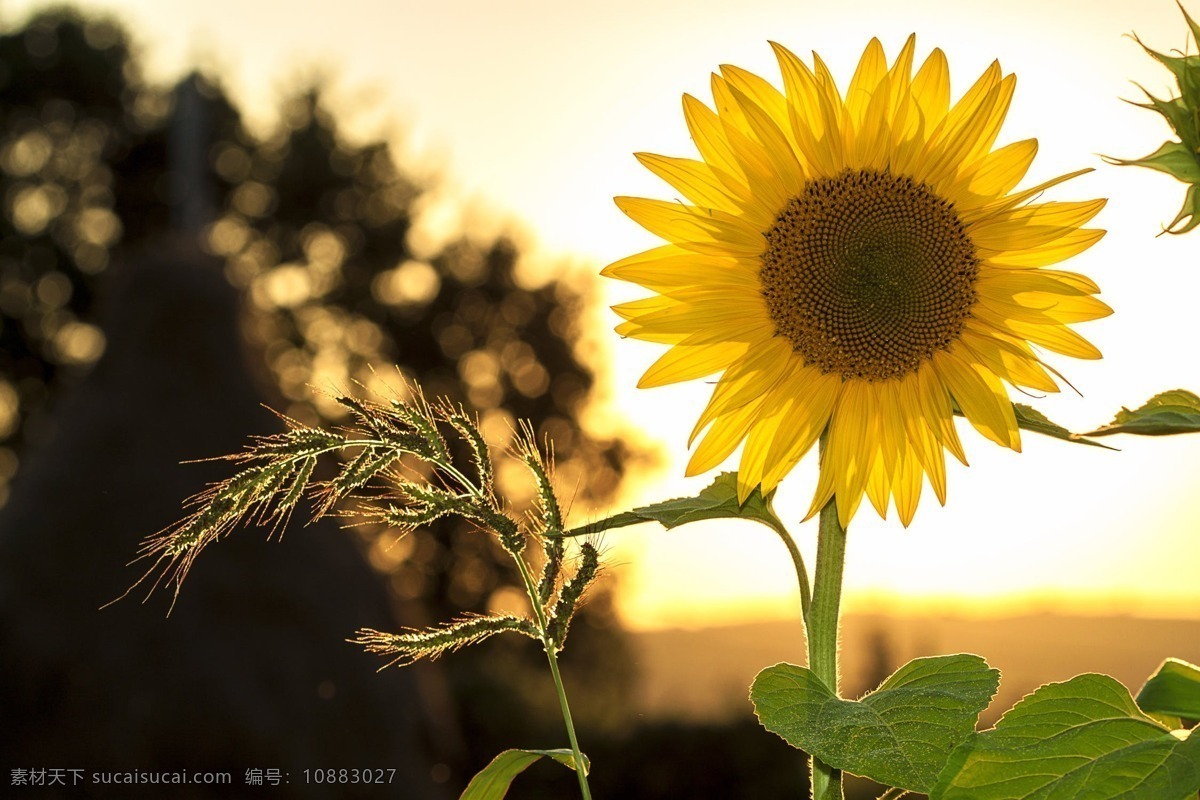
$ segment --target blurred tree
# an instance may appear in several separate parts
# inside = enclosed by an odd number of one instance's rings
[[[517,246],[506,237],[482,243],[466,235],[433,254],[414,253],[408,235],[423,188],[400,170],[386,142],[353,143],[341,134],[318,86],[284,102],[278,133],[259,141],[242,127],[237,110],[213,82],[199,84],[211,100],[209,162],[219,217],[204,232],[205,245],[224,262],[225,275],[249,297],[244,322],[292,416],[336,422],[342,409],[315,389],[372,390],[399,383],[391,364],[435,394],[447,394],[479,409],[484,430],[497,448],[506,446],[517,418],[527,418],[554,441],[561,483],[586,508],[610,497],[630,454],[620,440],[598,438],[578,421],[592,389],[592,375],[575,353],[583,288],[558,280],[531,281],[521,276]],[[72,387],[105,350],[105,337],[96,320],[96,299],[118,254],[150,246],[170,225],[172,203],[187,195],[168,160],[167,133],[173,119],[172,94],[142,82],[126,33],[115,23],[60,10],[37,15],[20,30],[0,35],[0,314],[0,501],[28,446],[44,439],[49,401]],[[547,688],[542,657],[524,642],[497,641],[445,661],[455,724],[442,744],[456,771],[481,767],[498,748],[515,744],[552,745],[561,738],[554,698]],[[418,625],[509,602],[518,579],[485,536],[452,523],[420,531],[393,547],[386,531],[359,531],[373,564],[387,571],[402,619]],[[620,724],[631,675],[628,655],[602,588],[578,623],[563,669],[576,694],[580,723]],[[500,474],[501,490],[520,504],[527,487]]]
[[[106,277],[116,248],[137,249],[169,229],[171,192],[166,136],[173,98],[171,91],[144,85],[125,30],[109,18],[88,18],[67,8],[37,14],[21,30],[0,34],[0,330],[0,501],[7,497],[7,484],[15,472],[25,444],[43,439],[48,418],[42,413],[53,395],[77,383],[104,351],[105,339],[96,324],[96,296]],[[248,140],[236,110],[210,86],[212,135],[221,140]],[[223,196],[230,187],[214,175],[217,191]]]
[[[580,290],[560,279],[530,286],[520,281],[516,244],[505,238],[479,244],[464,236],[427,259],[414,252],[407,237],[422,189],[399,170],[386,142],[354,144],[339,133],[334,116],[322,106],[320,88],[310,88],[284,103],[281,132],[251,150],[230,142],[214,149],[214,165],[233,186],[224,215],[211,227],[209,246],[226,260],[231,281],[247,289],[258,311],[251,323],[293,417],[337,422],[346,410],[313,387],[386,392],[402,382],[390,365],[399,365],[404,379],[416,379],[430,395],[447,395],[479,411],[484,432],[496,448],[507,447],[518,419],[530,419],[554,443],[559,479],[585,507],[603,502],[613,494],[628,453],[621,440],[597,440],[579,422],[594,379],[576,354],[577,320],[583,302]],[[428,623],[466,611],[482,612],[522,593],[510,562],[489,539],[462,522],[446,521],[414,533],[395,548],[386,531],[364,531],[376,562],[392,571],[392,585],[408,616]],[[542,655],[530,648],[499,643],[448,658],[445,666],[461,708],[468,762],[483,763],[496,747],[530,735],[531,721],[549,737],[559,724],[554,696],[546,692]],[[585,657],[567,657],[563,669],[582,685],[579,717],[616,724],[630,677],[629,658],[614,626],[605,588],[579,619],[592,633],[571,642]],[[522,474],[497,476],[505,496],[519,503],[533,499]]]
[[[112,25],[57,11],[37,16],[20,31],[0,37],[3,70],[0,134],[4,236],[0,265],[5,345],[0,371],[9,390],[8,471],[21,459],[20,476],[0,515],[0,759],[8,764],[74,764],[92,769],[228,770],[235,780],[220,796],[245,796],[243,770],[355,763],[393,766],[413,797],[440,797],[424,754],[422,711],[413,677],[381,682],[362,656],[339,643],[353,620],[395,624],[388,592],[352,542],[331,529],[304,531],[284,553],[269,553],[249,537],[229,544],[193,582],[171,621],[132,602],[99,612],[131,582],[123,566],[136,552],[138,539],[179,515],[178,501],[214,472],[189,473],[177,464],[206,448],[235,449],[251,426],[263,424],[262,395],[247,374],[237,294],[222,278],[220,261],[200,254],[192,232],[203,222],[194,212],[189,225],[164,199],[187,205],[205,193],[202,171],[192,170],[193,188],[172,180],[167,166],[206,137],[238,131],[237,113],[213,91],[207,103],[196,99],[193,81],[181,93],[210,123],[189,140],[168,113],[173,95],[138,87],[123,33]],[[332,787],[303,785],[297,773],[287,797],[334,797]],[[208,787],[178,787],[173,797],[212,797]]]
[[[16,468],[16,454],[29,439],[36,439],[36,423],[52,388],[61,382],[75,378],[103,352],[103,338],[90,319],[98,278],[108,265],[109,249],[122,235],[121,219],[115,212],[114,173],[110,166],[131,136],[125,121],[126,73],[132,70],[125,34],[109,24],[86,24],[66,12],[37,17],[21,31],[0,36],[0,162],[3,211],[0,219],[0,439],[8,446],[0,450],[0,479],[9,479]]]

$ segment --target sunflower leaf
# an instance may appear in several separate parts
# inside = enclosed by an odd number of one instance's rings
[[[1050,420],[1038,410],[1024,404],[1014,403],[1013,406],[1018,426],[1023,429],[1066,441],[1099,447],[1111,450],[1115,449],[1101,443],[1088,439],[1083,435],[1074,433]]]
[[[1136,699],[1138,706],[1147,713],[1162,714],[1194,720],[1200,720],[1200,666],[1172,658],[1166,660],[1141,689]]]
[[[1144,435],[1168,435],[1200,431],[1200,397],[1190,391],[1179,389],[1159,393],[1135,411],[1124,408],[1118,412],[1111,423],[1086,434],[1086,436],[1103,436],[1121,433]]]
[[[771,506],[772,493],[765,496],[756,487],[743,504],[738,504],[737,473],[722,473],[696,496],[669,500],[638,508],[581,526],[566,532],[567,536],[588,535],[611,529],[647,522],[657,522],[667,529],[702,520],[726,518],[738,518],[755,520],[777,531],[785,530],[785,526],[775,514]]]
[[[929,795],[931,800],[1050,800],[1069,797],[1122,798],[1126,800],[1182,800],[1200,791],[1200,735],[1190,736],[1187,731],[1169,731],[1138,709],[1125,687],[1107,675],[1084,674],[1062,683],[1044,685],[1007,712],[994,729],[971,735],[953,754]]]
[[[499,754],[482,770],[474,776],[461,796],[459,800],[501,800],[505,797],[513,779],[531,765],[543,757],[548,757],[572,769],[576,768],[572,751],[564,749],[544,750],[510,749]],[[583,770],[586,775],[590,768],[589,760],[584,756]]]
[[[782,663],[759,672],[751,688],[751,698],[762,726],[833,767],[888,785],[926,793],[934,784],[954,749],[973,733],[978,715],[986,708],[998,686],[999,673],[976,655],[954,655],[912,660],[858,702],[840,699],[809,669]]]

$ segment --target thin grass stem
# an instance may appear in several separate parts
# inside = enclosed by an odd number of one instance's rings
[[[514,552],[513,557],[517,564],[534,612],[554,681],[562,715],[572,750],[575,766],[575,770],[583,800],[592,800],[587,778],[585,762],[579,746],[569,705],[557,661],[557,646],[550,632],[548,620],[539,598],[539,593],[535,582],[524,559]]]

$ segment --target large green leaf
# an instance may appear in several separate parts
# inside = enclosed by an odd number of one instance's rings
[[[1145,712],[1163,714],[1195,720],[1200,720],[1200,666],[1172,658],[1166,660],[1141,689],[1136,700],[1139,707]]]
[[[1182,800],[1200,791],[1200,738],[1183,731],[1170,732],[1141,712],[1123,686],[1107,675],[1085,674],[1063,683],[1045,685],[1009,710],[993,730],[973,735],[954,752],[930,795],[931,800],[1107,800]]]
[[[782,663],[759,672],[751,688],[751,697],[762,726],[833,767],[889,785],[926,793],[933,785],[954,748],[973,733],[978,715],[988,705],[998,686],[999,673],[976,655],[952,655],[917,659],[900,668],[877,689],[858,701],[841,700],[807,668]]]
[[[722,473],[695,497],[674,499],[635,509],[575,528],[567,532],[566,536],[579,536],[650,521],[657,522],[668,529],[696,521],[724,518],[740,518],[758,521],[778,531],[784,531],[785,527],[771,508],[771,495],[764,497],[757,487],[742,504],[737,503],[737,473]]]
[[[541,750],[510,749],[499,754],[482,770],[474,776],[461,796],[459,800],[503,800],[514,778],[528,767],[544,756],[559,762],[572,769],[576,768],[572,751],[565,749]],[[584,756],[584,775],[591,768],[585,755]]]
[[[1117,414],[1112,422],[1085,435],[1090,436],[1102,436],[1123,433],[1143,435],[1167,435],[1200,431],[1200,397],[1188,390],[1179,389],[1159,393],[1135,411],[1124,408]]]

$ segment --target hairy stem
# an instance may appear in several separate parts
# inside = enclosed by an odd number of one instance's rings
[[[840,605],[845,549],[846,533],[839,522],[835,498],[831,499],[820,512],[818,543],[812,600],[807,621],[809,668],[834,694],[838,695],[839,681],[837,661]],[[840,770],[833,769],[813,757],[812,762],[812,800],[841,800],[843,796]]]
[[[519,554],[513,553],[525,585],[535,616],[550,667],[572,751],[575,765],[575,771],[583,800],[592,800],[586,773],[586,767],[579,745],[572,717],[557,661],[557,647],[549,630],[548,619],[540,601],[537,587],[526,563]]]
[[[888,789],[879,796],[878,800],[897,800],[909,794],[908,790],[898,787],[894,787]]]

